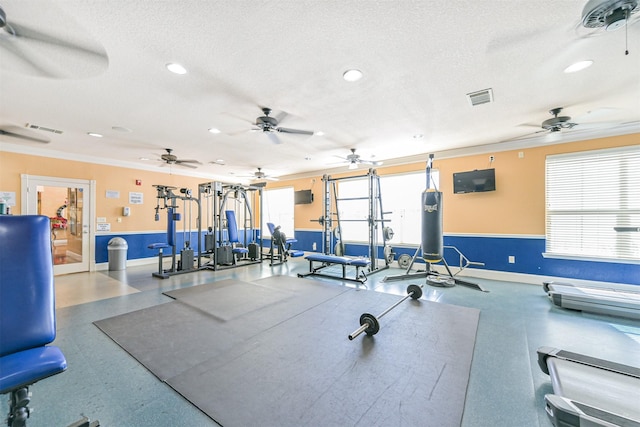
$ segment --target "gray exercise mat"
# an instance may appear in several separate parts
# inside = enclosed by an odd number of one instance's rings
[[[242,342],[244,337],[235,335],[230,330],[220,327],[221,322],[214,317],[178,301],[171,302],[94,322],[94,324],[160,379],[164,380],[223,352]]]
[[[268,300],[278,293],[282,299],[230,317],[230,321],[222,321],[219,314],[207,314],[204,308],[182,303],[179,298],[189,298],[189,292],[179,292],[177,301],[96,322],[100,328],[149,369],[213,419],[225,426],[279,426],[320,425],[324,426],[371,425],[459,425],[461,421],[479,314],[479,310],[424,301],[407,300],[381,319],[381,331],[373,337],[361,336],[350,342],[346,336],[359,326],[358,321],[361,312],[377,314],[398,300],[397,296],[327,284],[311,280],[283,276],[258,280],[254,285],[279,292],[262,291]],[[246,294],[222,292],[227,304],[241,303]],[[215,292],[212,287],[194,290],[192,296]]]
[[[399,297],[367,291],[351,291],[325,302],[198,366],[167,380],[167,383],[223,426],[284,426],[315,425],[328,426],[459,425],[461,421],[479,314],[479,310],[423,301],[407,301],[382,318],[380,332],[372,337],[362,336],[353,341],[348,340],[347,335],[358,327],[359,316],[364,310],[377,314],[396,301]]]
[[[223,321],[228,321],[245,314],[255,311],[272,304],[292,298],[295,294],[286,290],[281,290],[271,287],[262,286],[255,283],[249,283],[237,280],[227,280],[223,281],[165,292],[164,294],[201,310]],[[238,294],[245,298],[237,298]]]
[[[232,279],[166,292],[178,300],[94,322],[94,324],[159,378],[163,381],[213,357],[250,338],[312,307],[347,291],[346,288],[292,278],[302,283],[295,285],[284,276],[281,280],[266,282],[282,284],[282,289]],[[257,298],[255,303],[251,302],[253,293],[261,294],[263,298]]]

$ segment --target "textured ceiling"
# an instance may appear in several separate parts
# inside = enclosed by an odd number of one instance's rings
[[[640,131],[640,12],[632,15],[628,29],[629,55],[625,55],[625,27],[615,32],[587,30],[579,25],[585,0],[381,1],[343,0],[232,1],[88,0],[0,0],[8,22],[31,38],[0,36],[0,129],[30,123],[61,130],[62,134],[32,131],[51,140],[47,145],[0,135],[1,149],[52,155],[229,180],[251,175],[260,166],[268,175],[281,176],[333,169],[355,148],[362,157],[390,164],[408,160],[426,160],[428,153],[445,153],[546,144],[550,135],[559,141]],[[281,144],[274,144],[263,132],[251,132],[262,105],[274,109],[272,116],[288,113],[281,123],[282,127],[325,132],[322,136],[278,134]],[[551,117],[549,109],[561,106],[578,126],[559,134],[537,133],[541,122]],[[164,148],[172,148],[179,158],[200,160],[196,170],[175,165],[159,169]],[[472,107],[465,94],[492,87],[495,102]],[[595,61],[591,68],[567,75],[562,69],[583,58]],[[346,82],[341,76],[348,68],[359,68],[365,76],[357,82]],[[180,62],[189,72],[183,76],[170,73],[164,66],[171,62]],[[88,137],[87,132],[100,132],[104,138]],[[213,126],[222,132],[215,135],[206,131]],[[223,158],[225,166],[210,163]],[[133,132],[113,130],[119,125]]]

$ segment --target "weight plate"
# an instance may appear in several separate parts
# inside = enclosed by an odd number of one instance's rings
[[[374,315],[367,313],[363,313],[360,318],[360,326],[367,324],[370,326],[364,331],[368,335],[374,335],[378,332],[380,328],[379,323],[377,319]]]
[[[344,248],[342,243],[340,242],[338,242],[335,246],[334,250],[334,254],[337,256],[343,256],[344,252]]]
[[[453,278],[436,276],[431,275],[427,277],[427,284],[438,287],[451,287],[455,286],[455,281]]]
[[[335,239],[340,240],[341,240],[341,233],[340,228],[337,227],[333,229],[333,232]]]
[[[399,256],[398,261],[399,266],[403,268],[407,268],[410,264],[412,260],[412,258],[410,255],[406,254],[403,254]]]
[[[395,255],[391,246],[387,245],[386,245],[383,250],[385,259],[387,264],[389,264],[393,262],[394,261],[394,257]]]
[[[390,227],[384,227],[383,230],[383,232],[385,240],[391,240],[394,236],[394,232],[392,228]]]
[[[414,299],[419,299],[422,295],[422,287],[418,285],[412,284],[410,284],[407,288],[407,294],[411,294],[411,298]],[[413,294],[410,293],[414,292],[413,293]]]

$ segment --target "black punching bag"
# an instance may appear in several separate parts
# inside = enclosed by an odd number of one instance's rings
[[[437,263],[443,258],[443,224],[442,201],[442,193],[431,189],[426,189],[422,194],[422,250],[424,261],[431,263]]]

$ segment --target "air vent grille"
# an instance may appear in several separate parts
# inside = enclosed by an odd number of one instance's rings
[[[28,123],[24,126],[30,129],[34,129],[53,133],[57,134],[61,134],[64,132],[61,130],[59,130],[34,124]]]
[[[467,97],[471,105],[471,106],[475,106],[488,103],[493,102],[493,96],[492,89],[484,89],[484,90],[468,93]]]

